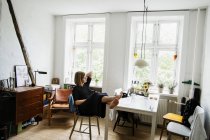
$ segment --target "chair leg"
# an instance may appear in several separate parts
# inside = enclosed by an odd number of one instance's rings
[[[115,130],[117,124],[118,124],[120,120],[120,116],[118,115],[117,119],[114,126],[113,131]]]
[[[52,118],[51,113],[50,105],[47,106],[49,106],[48,109],[48,124],[50,127],[51,123],[51,116]]]
[[[87,117],[89,118],[89,132],[90,140],[92,140],[91,131],[91,117]]]
[[[81,131],[81,129],[83,121],[83,117],[81,117],[81,119],[79,131]]]
[[[98,117],[96,117],[97,121],[98,133],[100,136],[100,130]]]
[[[75,112],[74,113],[74,124],[76,120],[76,118],[77,116]]]
[[[168,135],[167,140],[171,140],[171,133],[168,133]]]
[[[160,139],[161,140],[163,132],[164,128],[165,130],[165,125],[166,121],[164,118],[163,123],[163,125],[161,130]]]
[[[75,121],[72,129],[70,134],[69,139],[71,139],[71,137],[75,128],[76,124],[78,120],[79,116],[78,115]]]

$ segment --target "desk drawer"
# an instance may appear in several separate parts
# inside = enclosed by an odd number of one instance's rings
[[[25,97],[24,99],[20,99],[18,100],[18,104],[17,108],[20,106],[28,106],[28,105],[43,101],[43,97],[41,96],[34,96],[27,99]]]
[[[28,119],[29,119],[34,116],[43,112],[43,104],[40,100],[39,102],[37,102],[33,104],[27,105],[29,106],[21,106],[17,107],[17,110],[16,123],[27,120]]]
[[[31,90],[30,91],[26,91],[16,94],[16,99],[17,103],[24,102],[30,100],[34,100],[32,99],[37,98],[41,100],[43,97],[43,89],[41,88],[37,89]]]

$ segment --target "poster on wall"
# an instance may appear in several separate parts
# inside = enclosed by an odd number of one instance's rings
[[[24,86],[28,86],[30,81],[28,71],[28,69],[26,65],[16,65],[15,68],[15,82],[16,80],[15,84],[16,82],[16,87]]]

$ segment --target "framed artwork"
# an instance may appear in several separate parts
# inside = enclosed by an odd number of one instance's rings
[[[16,82],[16,87],[29,85],[29,80],[30,82],[28,71],[28,69],[26,65],[16,65],[15,68],[15,82],[16,80],[15,84]]]

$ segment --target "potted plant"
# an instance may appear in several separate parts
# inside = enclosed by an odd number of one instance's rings
[[[159,83],[158,85],[158,89],[159,93],[162,93],[163,92],[164,84],[163,83]]]
[[[169,94],[173,94],[174,90],[177,85],[178,84],[174,82],[168,86],[169,92]]]
[[[95,81],[96,86],[98,86],[98,81],[100,80],[96,78]]]

